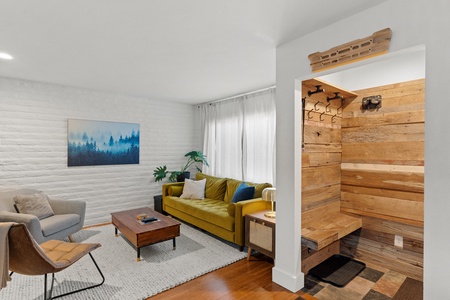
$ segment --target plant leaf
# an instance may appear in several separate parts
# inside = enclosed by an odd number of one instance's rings
[[[167,166],[163,165],[165,166],[162,166],[158,167],[154,170],[153,175],[155,178],[155,182],[161,181],[161,180],[165,178],[168,172],[167,170]]]

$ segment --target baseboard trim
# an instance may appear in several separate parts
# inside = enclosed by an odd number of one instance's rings
[[[272,270],[272,281],[280,285],[294,293],[298,292],[298,291],[304,287],[304,275],[299,269],[299,273],[295,275],[289,274],[286,272],[276,267],[275,266]]]

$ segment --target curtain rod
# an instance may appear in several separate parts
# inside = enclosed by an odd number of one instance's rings
[[[233,99],[234,98],[242,97],[248,95],[256,93],[265,91],[276,87],[276,85],[275,85],[268,87],[253,91],[240,94],[224,98],[201,104],[199,105],[207,104],[211,104],[220,102]]]

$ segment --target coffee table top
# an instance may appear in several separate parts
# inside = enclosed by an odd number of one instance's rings
[[[182,223],[172,218],[159,213],[148,207],[143,207],[135,209],[128,210],[111,213],[112,218],[120,222],[131,230],[137,234],[168,227],[173,226],[178,226]],[[160,220],[146,224],[141,224],[137,219],[137,214],[145,214],[149,217],[154,217]]]

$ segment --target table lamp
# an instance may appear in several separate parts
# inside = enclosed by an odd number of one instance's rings
[[[276,217],[276,213],[274,210],[274,204],[276,196],[276,188],[270,187],[272,188],[265,188],[262,192],[262,199],[271,202],[271,211],[269,212],[267,212],[263,215],[269,218],[274,218]]]

